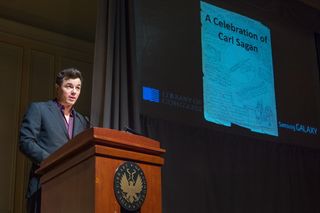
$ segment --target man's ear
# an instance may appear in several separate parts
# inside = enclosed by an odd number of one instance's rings
[[[55,90],[56,94],[58,94],[58,90],[60,86],[57,84],[55,84]]]

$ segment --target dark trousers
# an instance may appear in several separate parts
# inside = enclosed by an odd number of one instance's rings
[[[41,213],[41,190],[39,190],[30,197],[27,200],[27,213]]]

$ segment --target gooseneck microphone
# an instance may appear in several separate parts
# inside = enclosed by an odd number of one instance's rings
[[[127,126],[124,126],[123,131],[133,134],[137,135],[142,136],[142,134],[138,132],[135,130],[134,130],[131,128]]]
[[[87,128],[90,128],[95,126],[91,123],[91,122],[89,118],[86,116],[84,116],[85,119],[87,123]]]

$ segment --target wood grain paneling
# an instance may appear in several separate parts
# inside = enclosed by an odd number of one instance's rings
[[[31,50],[30,64],[29,97],[29,101],[46,101],[49,97],[53,98],[54,94],[54,83],[55,79],[54,66],[54,55],[39,51],[35,50]]]
[[[13,204],[13,200],[15,176],[15,154],[17,149],[18,121],[19,101],[20,93],[21,73],[23,52],[23,48],[11,44],[0,42],[0,95],[1,99],[0,122],[0,133],[1,137],[0,144],[0,166],[1,170],[0,183],[0,212],[11,212]]]

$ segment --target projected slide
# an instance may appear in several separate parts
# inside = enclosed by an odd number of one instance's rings
[[[270,30],[265,26],[259,22],[249,18],[212,5],[204,2],[200,2],[201,10],[201,23],[202,55],[204,103],[204,116],[207,121],[221,125],[230,126],[234,124],[251,130],[255,132],[276,136],[278,135],[276,105],[274,84]]]

